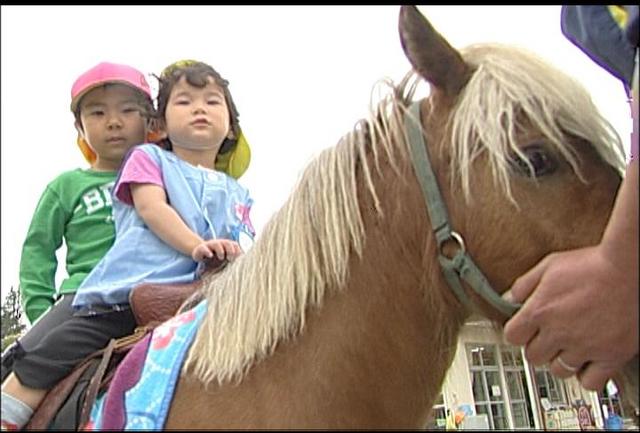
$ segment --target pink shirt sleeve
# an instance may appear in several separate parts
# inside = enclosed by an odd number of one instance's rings
[[[130,187],[131,182],[140,184],[149,183],[157,185],[164,188],[164,184],[162,178],[161,171],[159,167],[152,159],[149,155],[142,150],[136,148],[131,153],[125,162],[122,168],[117,182],[114,188],[114,194],[116,198],[129,205],[133,205]]]

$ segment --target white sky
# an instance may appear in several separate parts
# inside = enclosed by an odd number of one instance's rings
[[[397,30],[399,6],[225,6],[1,6],[1,286],[3,299],[12,285],[17,286],[20,251],[35,206],[46,184],[63,171],[86,165],[75,143],[76,135],[69,107],[71,85],[78,75],[102,60],[130,64],[147,73],[156,72],[178,59],[193,58],[209,63],[230,81],[230,89],[240,113],[240,124],[252,147],[252,164],[240,182],[249,188],[255,201],[251,217],[258,234],[270,216],[283,205],[303,167],[322,149],[333,145],[361,118],[368,115],[372,89],[377,80],[388,77],[398,82],[410,68],[401,47]],[[580,80],[589,89],[597,105],[616,128],[628,149],[631,122],[622,84],[594,63],[560,34],[560,6],[423,6],[419,8],[455,48],[478,42],[504,42],[528,47]],[[150,78],[151,87],[157,88],[155,80]]]

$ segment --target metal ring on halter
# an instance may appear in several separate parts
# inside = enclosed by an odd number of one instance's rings
[[[463,254],[466,253],[466,248],[463,237],[458,233],[454,231],[451,231],[448,233],[449,237],[443,240],[439,243],[439,251],[441,255],[445,255],[443,253],[443,247],[447,241],[452,240],[453,240],[457,243],[460,250]]]
[[[557,361],[560,365],[562,367],[566,370],[570,372],[575,373],[579,371],[579,368],[572,366],[567,363],[562,359],[560,355],[559,354],[556,358]]]

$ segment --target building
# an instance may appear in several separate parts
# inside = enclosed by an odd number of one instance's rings
[[[615,413],[626,419],[626,423],[635,423],[635,416],[621,406],[614,389],[606,390],[601,394],[583,389],[575,378],[564,380],[556,378],[545,368],[532,367],[523,356],[523,349],[504,343],[501,332],[489,322],[481,319],[472,319],[463,328],[459,337],[456,355],[444,381],[442,392],[434,407],[434,418],[427,427],[444,429],[447,413],[459,422],[458,428],[545,430],[593,428],[603,429],[608,414]]]

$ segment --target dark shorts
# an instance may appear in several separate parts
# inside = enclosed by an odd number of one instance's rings
[[[136,326],[135,319],[130,309],[105,313],[91,316],[74,316],[71,307],[73,295],[64,297],[57,311],[48,321],[50,325],[46,328],[46,316],[21,338],[19,346],[14,354],[13,371],[23,385],[37,389],[50,389],[73,370],[83,359],[92,353],[105,347],[112,338],[119,338],[133,333]],[[46,314],[54,313],[54,308]]]
[[[13,363],[16,357],[20,357],[23,351],[33,349],[44,337],[50,330],[58,326],[73,316],[74,311],[72,305],[75,293],[61,295],[52,307],[42,314],[34,324],[30,328],[2,353],[2,379],[3,383],[7,376],[13,369]]]

